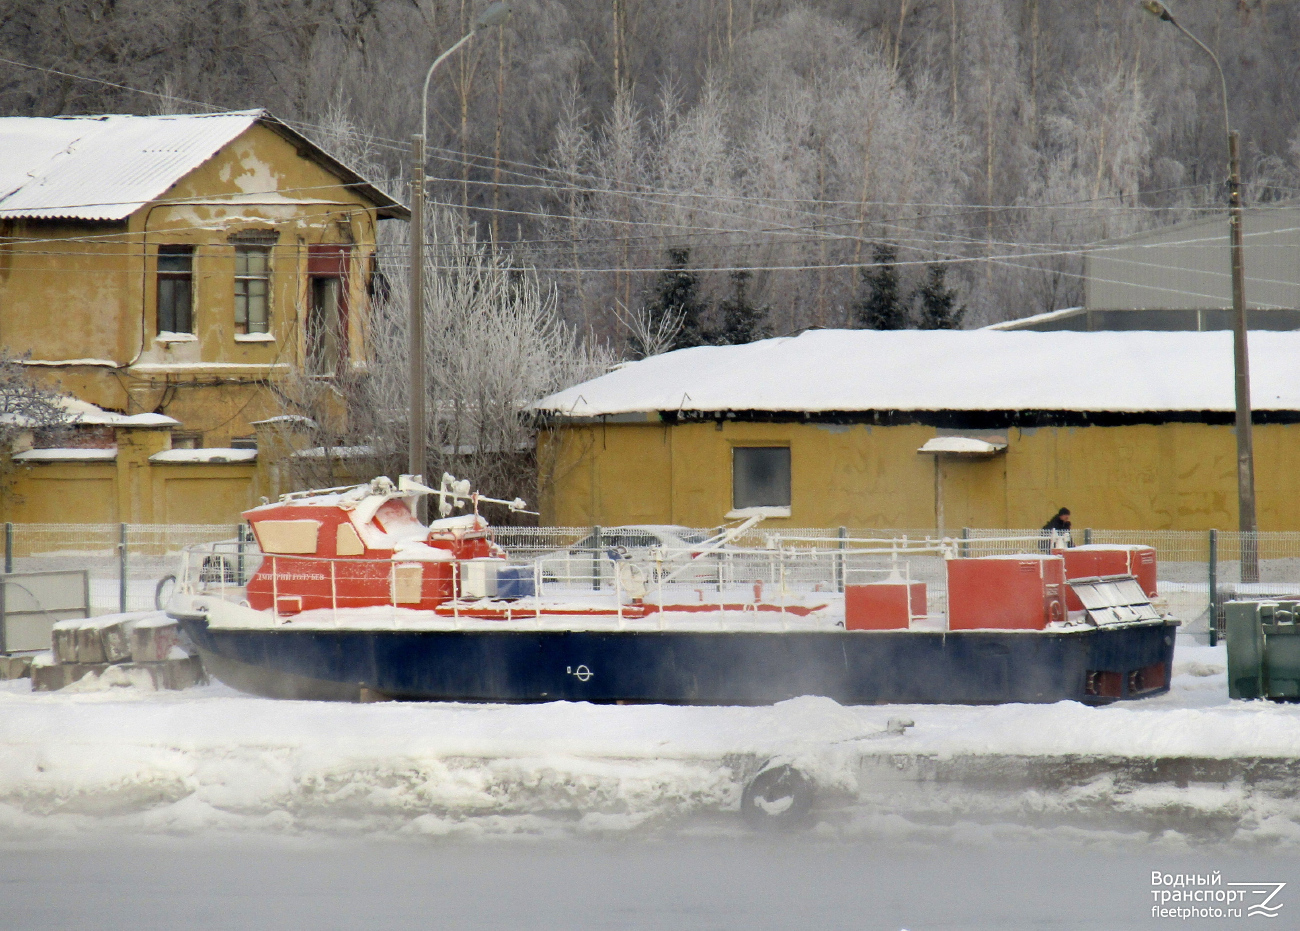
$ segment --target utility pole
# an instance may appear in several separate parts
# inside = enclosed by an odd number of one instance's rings
[[[1258,582],[1258,550],[1253,451],[1253,433],[1249,378],[1248,337],[1248,316],[1245,294],[1244,258],[1238,133],[1231,129],[1226,78],[1218,58],[1209,47],[1175,20],[1167,6],[1159,0],[1143,0],[1142,5],[1147,12],[1174,26],[1211,58],[1220,77],[1224,125],[1228,143],[1229,165],[1229,233],[1234,343],[1235,429],[1238,465],[1237,472],[1239,514],[1241,582]]]
[[[1229,218],[1231,253],[1231,276],[1234,317],[1235,425],[1238,457],[1239,527],[1241,534],[1241,577],[1243,582],[1258,581],[1258,548],[1253,449],[1252,407],[1250,393],[1248,341],[1248,312],[1245,299],[1245,288],[1241,190],[1239,156],[1239,134],[1235,131],[1229,131]]]
[[[412,175],[410,235],[409,360],[408,473],[425,481],[427,426],[426,397],[426,345],[424,325],[424,300],[425,148],[428,132],[428,96],[431,79],[435,70],[454,53],[467,43],[481,30],[501,24],[512,12],[507,2],[493,2],[487,6],[477,19],[472,29],[436,58],[427,71],[421,99],[421,132],[412,137]]]
[[[412,136],[412,195],[410,229],[409,344],[409,428],[408,473],[424,481],[426,457],[426,387],[423,280],[424,260],[424,192],[425,138],[421,133]]]

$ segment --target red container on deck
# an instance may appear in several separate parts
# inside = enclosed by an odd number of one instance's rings
[[[1064,620],[1066,616],[1063,595],[1065,576],[1064,560],[1056,555],[1025,554],[1016,555],[947,560],[948,596],[948,626],[950,630],[993,629],[1044,629],[1049,622]]]
[[[1151,599],[1157,596],[1157,563],[1155,549],[1151,546],[1133,545],[1091,544],[1067,549],[1054,550],[1052,554],[1064,557],[1066,578],[1071,579],[1121,575],[1131,575],[1136,577],[1144,593]],[[1083,605],[1071,589],[1066,586],[1066,606],[1069,611],[1083,610]]]
[[[918,582],[885,582],[845,585],[845,630],[865,630],[908,629],[913,616],[926,616],[927,610],[926,583]]]

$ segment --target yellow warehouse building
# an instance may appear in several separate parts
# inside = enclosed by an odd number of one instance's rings
[[[943,529],[1039,527],[1062,506],[1072,509],[1075,525],[1114,529],[1237,529],[1237,505],[1231,333],[1223,332],[816,331],[735,347],[699,347],[652,357],[539,401],[542,521],[560,525],[677,524],[712,527],[762,506],[771,516],[765,526]],[[1268,332],[1250,334],[1259,527],[1266,531],[1300,529],[1300,378],[1294,376],[1300,333]]]

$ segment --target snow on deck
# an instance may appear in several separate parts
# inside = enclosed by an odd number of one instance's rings
[[[647,606],[622,605],[623,614],[608,593],[584,596],[567,591],[562,598],[542,601],[530,597],[510,601],[480,600],[444,603],[436,612],[388,605],[332,610],[326,607],[274,618],[269,611],[223,611],[215,604],[207,618],[212,629],[258,629],[271,627],[309,630],[416,631],[480,630],[495,631],[579,630],[584,631],[744,631],[841,630],[844,624],[844,596],[826,592],[791,597],[784,603],[745,603],[739,598],[659,605],[647,597]],[[242,599],[243,589],[235,589],[229,600]]]
[[[1232,333],[1228,332],[1064,332],[811,330],[798,336],[764,340],[740,346],[698,347],[660,354],[536,401],[537,410],[575,417],[690,411],[848,412],[853,411],[1034,410],[1097,412],[1230,411],[1234,409]],[[1250,337],[1252,404],[1258,410],[1300,410],[1300,381],[1294,377],[1294,361],[1300,354],[1300,332],[1251,332]]]
[[[31,693],[25,679],[0,685],[0,840],[53,829],[161,832],[341,830],[351,832],[470,835],[620,832],[735,811],[745,775],[772,756],[797,762],[832,792],[849,793],[889,811],[870,824],[898,827],[904,809],[944,807],[952,818],[980,820],[983,805],[998,818],[1031,817],[1015,806],[1066,811],[1096,806],[1112,813],[1187,811],[1227,818],[1255,839],[1296,840],[1296,811],[1240,782],[1210,786],[1134,786],[1102,773],[1085,786],[1003,790],[997,801],[942,786],[881,782],[880,774],[901,771],[902,761],[995,758],[1141,760],[1189,757],[1229,760],[1300,757],[1300,707],[1227,700],[1224,648],[1179,644],[1170,695],[1100,708],[1065,702],[1051,705],[843,707],[828,699],[807,696],[765,707],[614,706],[563,702],[519,706],[442,703],[351,704],[281,701],[244,696],[218,683],[176,694],[123,687],[75,693]],[[882,736],[891,717],[915,721],[903,736]]]

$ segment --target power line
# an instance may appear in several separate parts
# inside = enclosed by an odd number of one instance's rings
[[[513,159],[501,159],[444,147],[427,146],[426,151],[440,154],[444,159],[458,164],[498,170],[531,179],[531,175],[500,166],[513,165],[550,175],[559,175],[603,182],[601,187],[578,187],[566,180],[561,190],[622,196],[650,196],[716,199],[716,194],[658,189],[642,185],[623,188],[610,186],[610,179],[605,176]],[[969,212],[988,211],[1003,212],[1074,207],[1080,209],[1103,209],[1095,205],[1124,196],[1118,195],[1035,204],[963,205],[917,201],[880,201],[858,200],[847,201],[802,197],[782,198],[769,195],[747,195],[735,194],[730,199],[768,205],[785,203],[828,206],[915,208],[954,210]],[[162,93],[1,57],[0,62],[51,74],[89,82],[159,99],[171,100],[203,108],[210,112],[221,112],[228,109],[207,102]],[[495,180],[440,178],[446,184],[470,184],[555,191],[554,186]],[[359,133],[363,141],[394,151],[407,152],[409,148],[403,141],[367,132]],[[336,135],[336,131],[322,124],[276,117],[279,122],[325,135]],[[1143,191],[1144,195],[1150,195],[1217,186],[1212,181]],[[1162,211],[1170,208],[1136,204],[1120,205],[1112,209]]]

